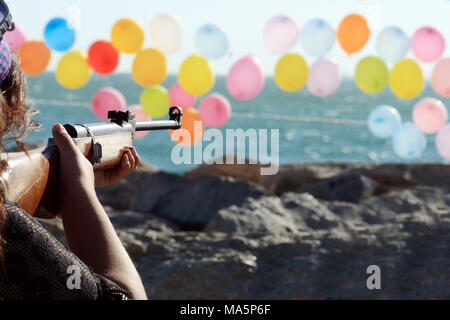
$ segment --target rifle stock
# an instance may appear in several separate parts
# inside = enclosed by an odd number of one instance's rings
[[[11,153],[0,157],[8,162],[8,169],[0,173],[6,198],[10,201],[15,202],[30,215],[47,218],[59,215],[60,202],[63,198],[60,183],[60,156],[53,139],[49,139],[47,147],[29,151],[27,155],[23,153]],[[81,138],[73,138],[74,143],[87,159],[92,162],[95,170],[105,170],[118,166],[126,149],[133,146],[133,136],[135,131],[177,129],[181,127],[182,110],[178,108],[171,108],[171,121],[159,121],[143,123],[137,123],[133,120],[124,120],[127,124],[131,124],[132,130],[124,130],[124,126],[116,123],[117,128],[116,132],[111,132],[111,123],[104,124],[108,129],[101,134],[93,136],[88,124],[85,128],[92,135]],[[100,154],[96,151],[95,146],[100,146]],[[102,126],[96,123],[98,130],[102,131]]]

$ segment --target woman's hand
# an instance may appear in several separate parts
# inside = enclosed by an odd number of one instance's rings
[[[120,165],[112,169],[97,171],[95,173],[95,188],[102,188],[111,185],[128,176],[131,172],[135,171],[141,160],[134,147],[130,147],[125,150],[122,157]]]

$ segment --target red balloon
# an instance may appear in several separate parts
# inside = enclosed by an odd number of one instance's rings
[[[92,44],[88,52],[88,62],[94,71],[100,74],[106,75],[112,73],[117,67],[119,63],[119,53],[110,42],[101,40]]]

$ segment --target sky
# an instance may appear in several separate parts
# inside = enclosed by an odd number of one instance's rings
[[[184,42],[180,51],[167,57],[170,73],[176,73],[184,58],[197,51],[194,42],[196,32],[204,24],[213,23],[224,28],[229,38],[231,47],[229,54],[220,60],[211,62],[213,68],[217,74],[225,74],[237,60],[246,55],[253,54],[260,58],[264,72],[268,75],[272,75],[279,56],[273,55],[265,45],[263,37],[264,28],[268,20],[276,14],[286,14],[294,18],[300,28],[313,18],[322,18],[329,22],[336,29],[341,21],[349,13],[359,13],[368,18],[372,31],[372,36],[367,46],[360,52],[350,57],[344,53],[337,43],[328,56],[337,61],[345,75],[351,76],[356,65],[361,58],[377,54],[375,44],[377,34],[386,26],[398,26],[411,36],[419,28],[426,25],[438,28],[444,35],[446,39],[450,39],[450,0],[444,0],[225,0],[129,0],[125,1],[111,0],[6,0],[16,22],[25,30],[29,39],[38,40],[43,39],[43,31],[46,24],[50,19],[59,16],[66,16],[74,7],[80,10],[80,27],[74,49],[87,50],[94,41],[101,39],[109,39],[111,27],[118,19],[126,17],[133,18],[140,22],[146,32],[146,40],[145,47],[152,47],[148,38],[150,21],[159,14],[170,14],[176,16],[182,23],[184,34]],[[133,56],[123,54],[118,72],[130,72]],[[303,55],[309,64],[314,63],[314,58],[307,55],[299,43],[291,50]],[[62,54],[53,54],[50,69],[54,69]],[[432,65],[421,63],[427,77],[431,73]],[[450,41],[444,55],[450,56]],[[408,56],[413,57],[411,51]]]

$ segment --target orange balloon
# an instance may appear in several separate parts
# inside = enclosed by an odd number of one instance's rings
[[[358,14],[351,14],[344,18],[339,27],[337,34],[338,40],[341,46],[348,54],[352,54],[357,52],[363,48],[367,43],[370,37],[371,32],[366,19],[362,16]]]
[[[183,110],[182,124],[181,129],[177,130],[170,130],[172,141],[185,146],[191,146],[193,145],[202,139],[204,131],[204,124],[199,112],[195,108],[191,108]]]
[[[18,53],[20,60],[21,66],[26,75],[34,76],[38,75],[44,72],[47,68],[50,62],[51,56],[51,51],[46,45],[43,41],[30,41],[25,43],[19,48]]]

